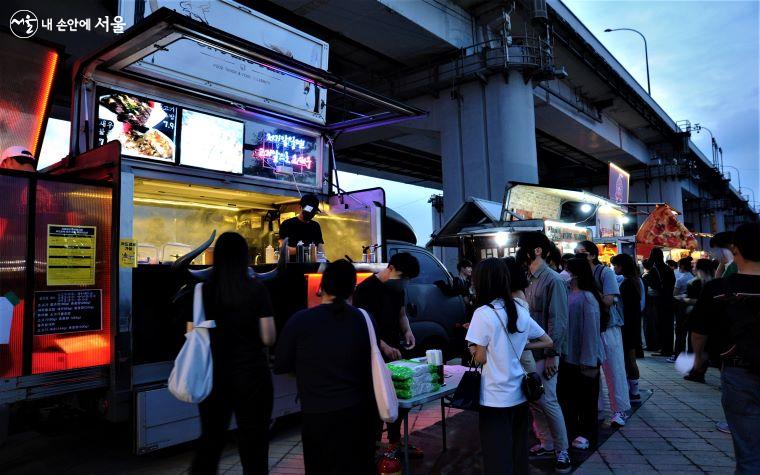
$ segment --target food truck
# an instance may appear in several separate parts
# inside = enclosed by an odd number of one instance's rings
[[[520,233],[535,231],[544,233],[564,253],[572,253],[579,241],[596,239],[600,237],[618,239],[622,236],[626,209],[616,203],[588,192],[550,188],[524,183],[510,182],[506,188],[502,203],[474,198],[468,199],[441,228],[427,245],[458,248],[459,256],[475,262],[490,257],[504,257],[516,254]]]
[[[264,23],[291,48],[257,44],[165,8],[159,10],[121,35],[113,43],[75,64],[70,154],[60,162],[22,180],[0,180],[0,191],[26,197],[20,243],[16,252],[27,285],[20,291],[28,302],[12,325],[19,370],[3,373],[0,402],[9,402],[97,388],[99,410],[109,419],[134,421],[134,450],[139,454],[194,439],[200,432],[196,406],[177,402],[166,389],[166,380],[183,339],[183,322],[171,300],[189,276],[168,265],[192,257],[191,268],[200,269],[213,264],[213,236],[232,230],[246,237],[257,273],[277,272],[276,286],[265,280],[273,298],[278,329],[293,312],[306,307],[319,281],[319,262],[285,263],[285,255],[274,258],[280,221],[295,215],[300,195],[309,192],[319,196],[324,213],[316,217],[323,230],[325,259],[351,258],[356,264],[362,278],[377,270],[389,252],[383,233],[386,200],[382,189],[334,194],[336,165],[332,143],[337,135],[421,116],[424,112],[349,83],[326,71],[328,44],[273,20]],[[298,410],[294,380],[288,376],[275,377],[274,418]],[[260,25],[267,17],[246,10]],[[376,257],[369,259],[367,249],[374,249]]]

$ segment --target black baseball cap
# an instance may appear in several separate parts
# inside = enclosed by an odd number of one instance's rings
[[[300,205],[305,212],[310,213],[320,213],[319,206],[320,202],[317,196],[313,194],[306,194],[301,197]]]

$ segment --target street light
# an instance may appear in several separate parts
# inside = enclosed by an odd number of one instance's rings
[[[649,70],[648,53],[647,42],[645,37],[642,33],[637,30],[629,28],[620,28],[612,29],[608,28],[604,30],[604,32],[625,31],[631,31],[636,33],[641,36],[644,42],[645,52],[646,71],[647,77],[647,92],[651,97],[650,75]]]
[[[741,195],[741,189],[748,190],[752,193],[752,201],[753,205],[752,207],[754,212],[755,204],[756,204],[755,193],[753,189],[745,186],[743,188],[740,184],[739,188],[740,194]]]
[[[738,180],[738,186],[739,190],[742,188],[740,176],[740,172],[739,171],[736,167],[728,165],[723,166],[726,168],[730,168],[736,171],[737,176]],[[729,174],[729,181],[731,180],[730,173]]]
[[[693,125],[698,134],[702,129],[706,130],[710,134],[711,140],[713,166],[718,169],[718,148],[719,148],[712,132],[710,129],[698,123]]]

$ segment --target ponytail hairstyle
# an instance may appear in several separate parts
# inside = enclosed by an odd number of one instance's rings
[[[511,296],[511,284],[508,270],[506,265],[503,260],[496,258],[487,258],[479,262],[476,267],[473,274],[473,280],[476,296],[477,305],[480,306],[486,305],[492,308],[491,302],[497,299],[502,299],[504,303],[507,316],[507,329],[509,333],[514,333],[518,332],[517,323],[518,315],[516,305]]]
[[[346,301],[350,298],[354,291],[356,284],[356,271],[353,265],[343,258],[327,265],[322,275],[321,288],[324,293],[334,297],[333,306],[333,313],[336,318],[344,318],[348,309]]]

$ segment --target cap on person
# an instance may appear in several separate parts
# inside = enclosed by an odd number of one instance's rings
[[[313,194],[306,194],[301,197],[300,204],[301,207],[305,213],[315,214],[320,212],[319,207],[320,202],[317,196]]]
[[[30,166],[32,170],[36,169],[37,160],[31,152],[26,147],[15,145],[5,149],[0,157],[0,168],[5,168],[26,170],[30,171],[24,165]],[[16,164],[12,163],[11,160],[15,161]]]

